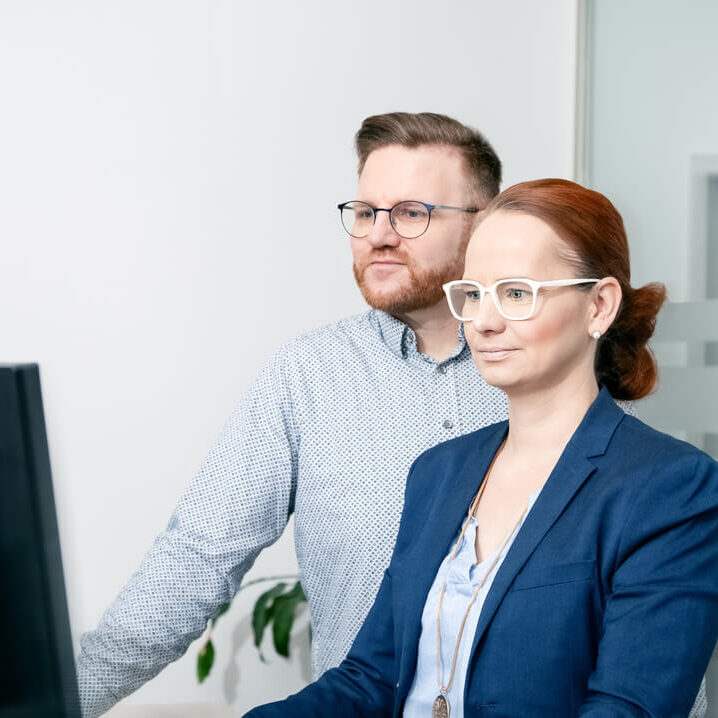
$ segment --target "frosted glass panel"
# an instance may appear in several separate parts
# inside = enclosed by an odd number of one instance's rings
[[[631,248],[633,285],[654,281],[665,282],[671,303],[662,310],[653,344],[660,368],[660,383],[656,394],[636,404],[637,414],[652,425],[697,444],[718,459],[718,94],[715,77],[718,66],[718,1],[698,0],[682,3],[671,0],[585,0],[585,81],[578,113],[584,136],[579,137],[577,174],[586,184],[610,196],[623,215]],[[714,657],[708,672],[709,716],[718,718],[718,660]]]
[[[589,0],[586,5],[586,66],[584,164],[578,171],[589,185],[610,196],[624,216],[630,244],[634,286],[657,280],[666,284],[671,303],[661,312],[654,345],[663,376],[657,394],[637,406],[638,414],[655,425],[692,441],[718,457],[718,396],[715,380],[718,364],[718,93],[715,89],[715,70],[718,66],[718,4],[712,0],[695,0],[687,4],[661,0]],[[695,402],[681,401],[693,393]]]

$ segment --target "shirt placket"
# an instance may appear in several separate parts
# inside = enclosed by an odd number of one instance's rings
[[[437,387],[437,428],[440,441],[451,439],[462,434],[462,423],[459,411],[457,396],[456,377],[456,361],[446,361],[435,366],[435,380]]]

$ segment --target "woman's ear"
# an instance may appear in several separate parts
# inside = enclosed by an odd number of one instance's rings
[[[593,293],[593,300],[589,309],[589,315],[588,334],[599,332],[601,336],[605,334],[613,322],[620,308],[622,297],[622,291],[618,280],[613,277],[607,277],[600,280],[595,286]]]

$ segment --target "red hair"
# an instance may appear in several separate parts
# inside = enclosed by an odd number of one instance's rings
[[[665,285],[653,282],[637,289],[631,288],[629,252],[623,221],[615,207],[604,195],[567,180],[557,179],[543,179],[517,184],[503,191],[487,206],[485,216],[495,211],[518,212],[534,216],[547,223],[574,252],[566,259],[574,265],[576,276],[601,278],[611,276],[619,282],[623,296],[620,309],[612,325],[598,342],[595,371],[598,382],[606,386],[614,398],[631,400],[642,398],[651,392],[657,382],[657,365],[647,343],[654,332],[657,314],[666,298]]]

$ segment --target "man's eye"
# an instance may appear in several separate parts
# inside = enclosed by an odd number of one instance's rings
[[[464,294],[466,294],[466,299],[469,301],[475,302],[479,302],[481,297],[480,291],[476,290],[472,290],[474,291],[468,291]]]
[[[426,219],[427,213],[424,208],[408,206],[410,207],[399,207],[394,210],[395,213],[399,219],[413,220]]]

